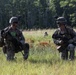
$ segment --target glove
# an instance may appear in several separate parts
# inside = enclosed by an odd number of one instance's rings
[[[57,43],[62,44],[64,42],[61,40]]]
[[[57,45],[62,45],[63,43],[63,41],[61,40],[57,40],[53,42]]]
[[[24,40],[20,40],[21,44],[25,44],[25,41]]]

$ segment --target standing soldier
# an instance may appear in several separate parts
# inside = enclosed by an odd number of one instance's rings
[[[22,33],[17,27],[19,22],[18,23],[18,18],[16,17],[11,17],[9,21],[10,25],[11,26],[7,27],[6,28],[2,30],[1,34],[4,39],[4,42],[3,51],[6,55],[7,53],[7,60],[13,60],[16,52],[17,54],[18,52],[23,50],[24,51],[23,56],[23,57],[25,61],[28,57],[29,53],[29,44],[27,43],[25,43],[25,39]]]
[[[74,59],[75,55],[75,49],[74,51],[75,47],[76,35],[75,31],[71,28],[65,25],[67,24],[67,23],[65,18],[63,17],[58,17],[56,23],[57,21],[58,28],[54,33],[52,36],[54,42],[57,46],[57,50],[61,53],[60,54],[61,59],[67,60],[68,58],[68,52],[70,52],[69,59],[72,60]]]

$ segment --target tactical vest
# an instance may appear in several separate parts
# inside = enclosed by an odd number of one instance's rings
[[[64,37],[66,37],[68,39],[72,39],[74,37],[73,34],[70,33],[70,29],[68,28],[65,29],[67,30],[63,33],[62,34],[60,30],[58,30],[58,35]]]

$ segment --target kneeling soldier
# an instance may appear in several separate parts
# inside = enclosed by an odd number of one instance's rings
[[[26,60],[28,58],[29,52],[29,44],[27,43],[25,43],[25,39],[21,31],[17,28],[18,24],[18,18],[16,17],[11,17],[10,21],[9,19],[10,26],[5,28],[5,29],[2,30],[1,34],[4,39],[4,41],[3,52],[7,54],[7,60],[13,60],[16,52],[17,54],[18,52],[23,50],[24,51],[23,56],[24,59]]]
[[[52,36],[54,42],[57,46],[57,49],[60,53],[60,57],[65,60],[67,60],[68,58],[68,52],[70,52],[69,59],[71,60],[73,60],[75,56],[75,50],[73,49],[75,49],[76,35],[75,31],[71,28],[65,25],[67,24],[67,23],[65,18],[63,17],[58,17],[57,20],[58,29],[56,30]]]

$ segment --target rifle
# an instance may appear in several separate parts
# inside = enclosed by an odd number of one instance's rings
[[[16,53],[21,50],[22,50],[22,45],[20,41],[14,37],[13,37],[9,31],[5,31],[2,36],[3,36],[3,37],[8,45],[9,44],[10,44],[14,46],[15,50]]]
[[[58,37],[57,35],[58,39],[59,37],[62,42],[58,45],[57,50],[60,52],[62,52],[64,49],[65,48],[68,46],[69,42],[67,42],[71,39],[69,38],[68,37],[59,35]]]

